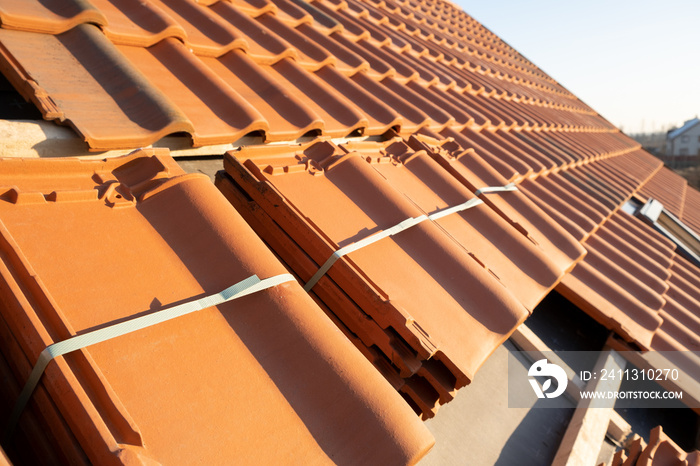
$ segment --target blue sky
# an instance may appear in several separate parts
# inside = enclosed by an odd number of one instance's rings
[[[538,0],[453,0],[468,13],[607,119],[628,133],[668,129],[700,114],[700,0],[637,1],[607,0],[570,1]]]

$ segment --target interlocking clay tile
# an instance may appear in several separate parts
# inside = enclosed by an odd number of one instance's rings
[[[685,224],[696,232],[696,234],[700,234],[700,192],[693,189],[688,189],[686,193],[686,201],[684,210],[681,218]]]
[[[494,193],[481,197],[485,202],[519,231],[542,248],[551,260],[558,265],[558,269],[568,271],[585,253],[585,249],[571,236],[528,198],[520,192],[510,192],[508,193]],[[432,146],[432,153],[436,154],[438,162],[444,167],[464,185],[473,191],[488,186],[504,186],[509,182],[475,153],[464,149],[454,141],[448,141],[439,146]]]
[[[329,276],[325,275],[319,280],[319,285],[312,290],[312,295],[318,297],[335,316],[367,346],[373,346],[379,349],[400,372],[400,376],[407,377],[416,373],[422,363],[406,343],[393,336],[394,332],[391,328],[383,329],[356,305]],[[312,276],[320,266],[310,258],[298,244],[262,209],[243,192],[238,189],[230,176],[220,173],[216,177],[216,186],[254,229],[293,270],[298,276]]]
[[[482,267],[451,239],[430,222],[423,222],[398,235],[352,253],[349,258],[341,258],[328,272],[335,282],[352,283],[360,279],[359,285],[342,285],[355,301],[368,303],[362,306],[383,328],[390,325],[424,357],[432,355],[449,367],[462,385],[471,379],[483,361],[527,314],[520,304]],[[422,214],[407,199],[390,187],[382,177],[357,155],[335,156],[326,152],[322,156],[323,162],[295,162],[292,151],[289,157],[300,170],[268,167],[264,160],[259,168],[255,164],[255,152],[251,150],[227,155],[225,159],[226,170],[240,186],[288,232],[298,231],[308,244],[303,247],[320,265],[340,246],[354,242],[369,234],[388,228],[404,220]],[[479,282],[483,290],[477,296],[456,285],[455,277]],[[387,310],[376,311],[374,292],[391,300],[380,305]],[[326,164],[324,171],[304,169],[305,164],[313,167],[317,163]],[[465,332],[473,336],[467,341],[456,335]],[[499,309],[497,318],[492,312]]]
[[[367,127],[364,134],[371,135],[381,135],[392,129],[399,130],[402,122],[405,121],[389,104],[360,86],[354,81],[339,73],[334,66],[325,66],[314,73],[317,76],[359,108],[367,119]]]
[[[53,34],[64,32],[82,23],[91,23],[101,25],[106,25],[107,21],[104,15],[88,1],[84,0],[24,0],[5,2],[0,8],[0,26],[5,29],[14,29],[26,31]]]
[[[527,309],[532,310],[565,273],[548,260],[544,252],[516,230],[486,205],[482,204],[471,209],[440,218],[435,222],[496,275],[499,279]],[[408,145],[398,141],[374,148],[368,143],[365,151],[360,143],[356,148],[350,142],[340,147],[346,150],[356,150],[364,157],[374,160],[372,152],[379,149],[394,156],[379,159],[371,165],[388,180],[394,188],[403,193],[428,215],[445,208],[460,205],[475,196],[446,171],[424,150],[412,151]]]
[[[649,443],[640,454],[636,461],[636,466],[674,465],[685,466],[693,464],[697,464],[697,452],[690,454],[684,451],[664,433],[660,425],[651,430]]]
[[[241,47],[245,42],[245,37],[240,35],[238,31],[227,21],[218,16],[208,8],[197,3],[186,0],[150,0],[154,7],[162,11],[176,23],[182,27],[186,34],[186,45],[194,52],[199,55],[217,57],[233,49]]]
[[[222,79],[208,68],[179,41],[169,38],[147,48],[124,46],[118,46],[119,51],[142,73],[152,77],[151,82],[165,95],[170,96],[176,106],[183,110],[187,118],[192,122],[194,130],[192,134],[193,146],[210,145],[234,141],[257,130],[268,134],[270,127],[265,117]]]
[[[184,42],[188,36],[184,28],[165,12],[154,4],[130,0],[90,0],[107,18],[106,24],[102,25],[102,29],[107,37],[116,44],[148,47],[167,37],[178,38]]]
[[[327,318],[297,283],[289,283],[111,340],[65,356],[50,364],[35,395],[48,395],[67,424],[56,418],[47,432],[72,429],[92,464],[120,464],[135,461],[182,462],[203,461],[209,464],[289,462],[403,464],[416,462],[432,444],[432,437],[401,398]],[[187,175],[166,154],[140,153],[106,162],[3,160],[1,213],[4,258],[0,264],[3,317],[31,362],[47,344],[141,313],[216,292],[255,273],[264,278],[287,272],[204,175]],[[28,375],[28,363],[19,366],[20,382]],[[29,409],[35,417],[46,410]]]
[[[344,331],[352,332],[349,338],[397,390],[404,394],[411,406],[426,419],[434,416],[437,409],[433,394],[437,393],[439,403],[443,404],[453,399],[456,391],[456,379],[443,364],[433,359],[420,361],[406,343],[399,338],[395,330],[388,328],[383,330],[349,299],[347,295],[326,274],[310,292],[328,305],[322,307],[333,321]],[[265,239],[282,259],[296,272],[302,276],[311,276],[319,267],[262,209],[235,186],[229,176],[220,172],[217,176],[216,185],[261,237]],[[427,390],[415,390],[418,378],[426,380],[433,389]],[[412,388],[403,388],[410,380]],[[377,349],[382,350],[383,356],[377,354]],[[426,404],[426,395],[431,401]]]
[[[439,402],[443,404],[453,399],[456,391],[456,379],[444,365],[433,359],[421,361],[392,328],[382,329],[358,307],[326,274],[310,292],[322,305],[322,309],[376,368],[424,419],[433,417],[438,408],[433,401],[425,404],[427,393],[437,393]],[[256,231],[294,271],[304,276],[311,276],[319,267],[269,216],[236,187],[228,176],[220,172],[217,176],[216,185]],[[412,385],[416,383],[416,375],[429,383],[433,390],[418,390],[403,388],[409,378],[413,380]]]
[[[271,30],[264,25],[264,18],[275,18],[272,13],[266,13],[254,20],[231,6],[228,2],[219,2],[209,8],[226,21],[230,28],[236,29],[237,35],[243,38],[243,48],[258,64],[273,64],[285,57],[293,57],[297,55],[295,49],[288,43],[277,35],[280,30],[287,30],[292,29],[277,20],[275,24],[279,28]],[[276,35],[273,30],[277,31]]]
[[[193,133],[193,126],[169,98],[157,90],[150,81],[132,67],[126,59],[104,36],[95,25],[82,24],[58,36],[0,29],[0,40],[3,45],[0,67],[5,75],[26,98],[31,100],[40,108],[46,119],[56,119],[75,128],[94,150],[145,146],[171,133],[183,131]]]
[[[628,458],[624,450],[617,450],[614,454],[609,466],[623,466],[624,461]]]
[[[217,75],[245,99],[249,104],[263,115],[270,128],[275,129],[266,135],[266,141],[287,140],[293,140],[310,131],[316,131],[320,132],[323,127],[323,121],[301,101],[287,91],[288,84],[274,80],[266,70],[257,65],[243,52],[234,50],[219,58],[211,58],[203,57],[202,61]]]

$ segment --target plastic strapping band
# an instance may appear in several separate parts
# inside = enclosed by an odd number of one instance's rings
[[[427,217],[434,221],[438,219],[448,215],[466,210],[475,206],[483,203],[482,199],[474,198],[461,204],[435,212]]]
[[[480,199],[474,198],[459,205],[441,210],[427,216],[423,215],[415,218],[410,218],[386,230],[379,232],[357,242],[341,248],[334,252],[309,280],[304,287],[305,291],[309,292],[334,264],[341,257],[380,240],[398,233],[429,219],[433,221],[456,212],[461,212],[484,202]],[[475,192],[476,196],[486,193],[505,191],[516,191],[517,188],[513,182],[507,185],[495,187],[486,187],[479,189]]]
[[[478,196],[482,194],[497,192],[512,191],[516,191],[518,190],[515,183],[510,183],[504,186],[494,187],[487,187],[481,188],[475,191],[475,195]]]
[[[382,239],[396,234],[428,219],[425,215],[414,218],[409,218],[390,228],[374,234],[357,242],[341,248],[334,252],[304,286],[305,291],[309,292],[318,281],[331,267],[339,258]]]
[[[296,281],[292,274],[281,274],[266,279],[260,280],[257,275],[253,275],[218,293],[149,314],[70,338],[50,345],[42,351],[13,409],[3,437],[3,444],[8,440],[14,431],[20,416],[39,382],[44,371],[51,360],[55,358],[77,350],[149,327],[198,311],[225,303],[232,300],[288,282]]]

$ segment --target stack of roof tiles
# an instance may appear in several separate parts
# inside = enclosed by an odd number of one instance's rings
[[[658,426],[651,431],[648,445],[641,437],[637,436],[625,450],[620,450],[616,451],[609,466],[659,466],[666,465],[689,466],[696,466],[700,465],[700,451],[696,450],[688,453],[683,450],[664,433],[661,426]]]
[[[115,338],[66,355],[50,364],[16,431],[11,433],[8,452],[24,464],[140,464],[144,463],[187,464],[273,463],[277,462],[405,464],[415,462],[432,446],[432,436],[398,395],[321,312],[298,283],[293,281]],[[0,176],[0,294],[2,317],[0,324],[1,415],[4,421],[41,350],[54,342],[216,293],[255,274],[264,279],[287,272],[204,175],[184,173],[168,155],[148,152],[108,161],[88,162],[73,160],[3,160]]]
[[[45,118],[72,126],[95,151],[151,145],[167,134],[189,135],[193,146],[227,143],[238,145],[248,135],[266,143],[229,152],[216,182],[220,190],[301,281],[307,283],[334,252],[411,220],[416,225],[341,257],[309,291],[322,310],[422,417],[429,417],[475,376],[479,367],[553,287],[639,350],[700,349],[700,270],[678,253],[675,244],[621,207],[631,200],[656,199],[697,234],[700,230],[700,194],[555,81],[451,3],[441,0],[221,0],[217,1],[35,0],[7,2],[0,7],[0,69],[18,91],[38,106]],[[700,373],[700,362],[686,354],[677,361],[689,375]],[[111,320],[96,317],[93,326]]]
[[[417,224],[407,230],[357,250],[340,259],[312,290],[362,347],[395,385],[425,417],[432,417],[439,404],[451,400],[455,390],[467,384],[487,357],[506,339],[581,255],[581,247],[545,220],[547,215],[519,192],[506,192],[502,196],[524,213],[515,218],[527,226],[533,242],[512,227],[513,219],[505,219],[485,204]],[[407,220],[433,214],[475,199],[475,194],[441,166],[438,155],[414,137],[407,142],[398,137],[382,143],[364,142],[335,145],[326,141],[299,146],[279,146],[244,149],[225,158],[226,173],[217,178],[218,187],[289,266],[306,283],[335,251]],[[480,194],[487,201],[493,194]]]

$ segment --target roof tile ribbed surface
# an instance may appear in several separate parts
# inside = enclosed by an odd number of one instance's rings
[[[9,3],[0,12],[3,71],[27,98],[34,100],[47,118],[73,125],[95,151],[151,144],[169,133],[189,133],[195,146],[235,141],[247,134],[261,132],[267,141],[290,140],[311,132],[337,137],[355,133],[378,135],[393,127],[408,135],[424,127],[437,131],[469,127],[526,128],[584,128],[611,131],[610,125],[500,41],[471,37],[468,32],[479,28],[471,19],[449,5],[443,13],[426,6],[417,9],[412,3],[305,1],[282,0],[258,3],[218,1],[207,5],[186,1],[127,2],[103,0],[65,4],[39,2]],[[76,98],[76,88],[90,95],[89,101]],[[111,124],[101,124],[111,114]]]
[[[324,315],[295,281],[103,342],[58,359],[49,366],[11,445],[21,451],[20,445],[43,445],[45,449],[26,448],[23,454],[38,454],[34,461],[104,464],[141,462],[229,464],[233,458],[243,463],[264,462],[363,463],[402,464],[415,462],[432,446],[432,436],[401,398]],[[3,378],[3,414],[10,408],[39,353],[49,344],[138,315],[142,315],[223,290],[255,273],[263,279],[287,272],[204,175],[184,173],[168,155],[143,152],[108,161],[84,162],[73,160],[3,160],[0,181],[2,329],[2,368],[12,375]]]
[[[334,251],[403,222],[479,199],[483,204],[421,223],[343,257],[310,290],[319,307],[405,400],[426,419],[474,377],[482,362],[514,331],[552,287],[639,350],[700,350],[700,269],[681,256],[676,245],[638,217],[623,211],[624,204],[655,199],[690,228],[700,233],[700,193],[529,61],[451,3],[440,0],[250,0],[188,1],[72,0],[8,2],[0,8],[0,70],[25,98],[32,100],[47,119],[72,126],[94,150],[147,146],[170,134],[189,134],[193,146],[235,142],[250,134],[268,142],[228,153],[216,184],[245,219],[304,283],[311,278]],[[698,374],[699,361],[678,358],[688,374]],[[479,189],[511,185],[517,189],[484,193]],[[426,442],[410,443],[414,455]]]
[[[640,437],[635,438],[625,450],[617,450],[611,461],[610,466],[657,466],[675,464],[673,465],[694,466],[700,465],[700,451],[685,452],[671,439],[664,433],[661,425],[651,430],[648,444]]]

